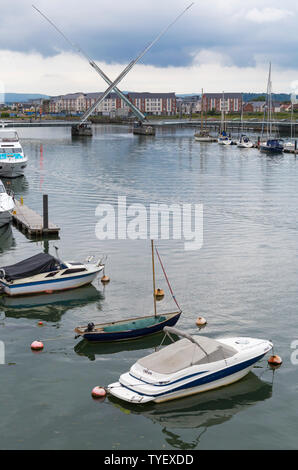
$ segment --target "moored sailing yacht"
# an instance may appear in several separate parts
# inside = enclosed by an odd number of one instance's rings
[[[194,135],[194,137],[196,141],[205,142],[216,142],[217,140],[216,138],[211,136],[205,125],[205,129],[203,126],[204,111],[203,108],[203,101],[204,93],[203,95],[203,90],[202,88],[201,105],[201,126],[200,131],[196,132]]]
[[[269,154],[274,154],[283,152],[284,148],[284,144],[282,139],[279,139],[273,136],[272,121],[272,113],[273,109],[272,102],[272,93],[271,70],[271,63],[270,61],[267,89],[267,140],[260,143],[260,151],[265,152]]]
[[[154,315],[139,317],[99,324],[89,323],[88,325],[75,328],[75,332],[77,333],[77,337],[81,336],[88,341],[99,342],[104,342],[123,341],[136,339],[157,333],[159,333],[167,326],[174,326],[179,319],[182,312],[173,293],[164,269],[157,249],[155,249],[170,291],[175,302],[178,308],[178,311],[160,314],[157,313],[157,290],[155,284],[155,273],[154,250],[154,244],[152,239],[151,241],[152,261],[153,283]]]
[[[220,133],[217,140],[220,145],[231,145],[232,143],[230,136],[228,136],[226,131],[227,131],[226,127],[225,116],[225,102],[224,91],[222,94],[221,114],[221,120]]]
[[[28,158],[24,154],[21,144],[20,144],[18,135],[15,129],[5,129],[4,126],[0,129],[0,176],[8,178],[13,178],[24,175],[24,171],[27,165]]]

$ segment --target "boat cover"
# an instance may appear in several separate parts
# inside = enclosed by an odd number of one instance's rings
[[[27,259],[13,265],[2,267],[0,269],[4,271],[4,276],[7,281],[11,281],[24,278],[33,276],[39,274],[48,272],[55,271],[60,268],[60,264],[58,260],[54,257],[48,254],[44,253],[40,253]],[[1,276],[1,270],[0,272],[0,278]]]
[[[233,348],[213,339],[201,336],[195,341],[199,344],[194,344],[194,343],[185,338],[178,341],[164,348],[137,361],[138,364],[145,368],[161,374],[169,374],[174,373],[194,365],[206,364],[222,360],[234,355],[238,352]]]

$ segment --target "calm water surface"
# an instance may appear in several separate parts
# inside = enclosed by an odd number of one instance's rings
[[[241,149],[194,142],[192,129],[161,129],[155,138],[134,136],[125,127],[103,126],[96,128],[92,139],[72,140],[69,129],[20,129],[19,134],[30,161],[25,177],[11,182],[17,196],[23,196],[25,203],[41,213],[43,193],[49,194],[50,220],[61,227],[60,241],[49,241],[49,252],[54,254],[54,245],[58,244],[61,257],[72,261],[83,260],[89,255],[108,255],[106,274],[110,275],[111,283],[104,288],[100,283],[70,292],[24,299],[0,301],[0,340],[5,342],[6,364],[0,367],[1,392],[0,409],[0,449],[293,449],[298,447],[297,430],[298,367],[291,362],[291,342],[298,339],[297,322],[298,286],[297,253],[298,160],[291,154],[269,157],[254,149]],[[204,204],[204,245],[199,251],[185,251],[182,241],[159,241],[158,245],[176,296],[184,312],[177,326],[190,333],[199,333],[195,325],[196,316],[205,316],[209,324],[200,333],[212,337],[243,335],[273,339],[276,353],[283,357],[284,365],[273,374],[264,359],[244,380],[223,389],[163,404],[141,407],[130,407],[108,399],[102,403],[92,400],[90,394],[94,385],[106,385],[114,381],[139,358],[153,351],[161,341],[160,337],[120,345],[92,346],[74,338],[73,330],[79,323],[107,321],[152,313],[150,242],[146,240],[98,240],[95,235],[96,208],[99,203],[116,204],[119,195],[126,196],[128,203],[181,203]],[[0,266],[10,264],[47,249],[46,243],[30,241],[13,227],[0,233]],[[39,338],[46,344],[43,352],[37,354],[31,351],[30,343]],[[164,301],[158,303],[161,312],[175,307],[167,291]],[[166,290],[161,271],[157,269],[157,285]],[[44,327],[37,326],[41,319]]]

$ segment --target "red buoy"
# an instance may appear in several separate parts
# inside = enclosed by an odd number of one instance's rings
[[[38,324],[38,326],[43,326],[43,322],[41,321],[39,321]]]
[[[94,387],[91,394],[93,398],[103,398],[105,397],[107,393],[104,387],[101,387],[97,386],[95,387]]]
[[[280,356],[276,355],[272,355],[268,360],[268,364],[271,366],[280,366],[282,364],[282,360]]]
[[[34,341],[31,345],[31,349],[35,351],[38,351],[43,349],[44,347],[43,343],[40,341]]]

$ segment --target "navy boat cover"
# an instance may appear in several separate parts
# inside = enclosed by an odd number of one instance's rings
[[[42,273],[54,271],[60,269],[60,262],[54,257],[48,254],[44,253],[40,253],[27,259],[13,265],[9,266],[1,267],[2,273],[0,270],[0,277],[3,277],[3,270],[4,272],[4,276],[7,281],[11,281],[23,278],[30,277]]]

